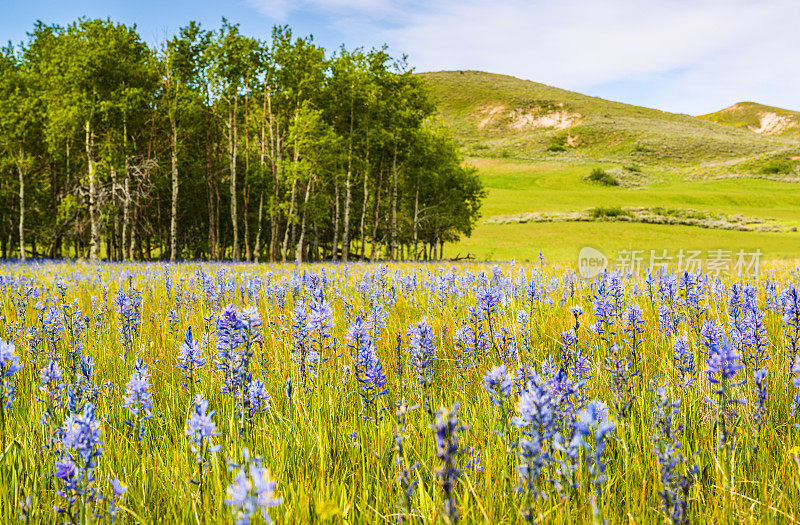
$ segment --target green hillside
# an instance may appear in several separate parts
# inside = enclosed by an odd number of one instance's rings
[[[800,114],[750,103],[699,118],[610,101],[507,76],[471,71],[422,73],[438,105],[437,120],[451,129],[471,164],[477,167],[488,192],[481,219],[472,236],[446,248],[449,256],[470,254],[479,259],[535,260],[541,250],[549,260],[573,264],[582,246],[593,246],[611,256],[620,250],[668,250],[673,254],[683,250],[761,250],[766,260],[799,260],[800,252],[800,150],[792,122]],[[587,179],[592,170],[605,170],[617,184],[607,186]],[[774,126],[775,117],[761,130],[764,113],[773,113],[784,119],[782,130]]]
[[[507,76],[475,71],[445,71],[422,74],[439,106],[438,120],[452,129],[467,156],[553,159],[565,161],[604,161],[690,168],[708,166],[716,171],[720,163],[736,172],[739,168],[738,163],[793,154],[798,145],[791,134],[754,133],[744,125],[724,125],[711,118],[698,118],[610,101]],[[760,169],[752,166],[740,169],[751,171]]]
[[[772,136],[800,136],[800,112],[793,111],[752,102],[741,102],[722,110],[697,117],[720,124],[744,129],[756,134]]]

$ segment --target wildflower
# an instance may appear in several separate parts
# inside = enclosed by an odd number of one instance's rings
[[[375,352],[374,346],[365,325],[360,317],[356,317],[348,330],[348,342],[354,362],[355,370],[363,405],[367,409],[373,409],[373,415],[364,417],[378,420],[378,413],[374,405],[378,397],[388,393],[386,378],[382,365]]]
[[[603,523],[602,514],[602,493],[607,477],[605,473],[606,469],[606,463],[603,459],[605,452],[607,436],[615,429],[615,423],[609,419],[608,406],[600,400],[592,400],[587,405],[578,415],[575,431],[577,436],[581,441],[582,445],[589,453],[589,471],[595,490],[592,496],[592,506],[595,522]]]
[[[610,345],[615,335],[614,327],[615,323],[615,302],[612,297],[601,293],[595,297],[594,305],[595,317],[596,317],[595,330],[600,340],[604,341],[606,344]]]
[[[183,386],[192,394],[195,386],[200,380],[197,373],[204,368],[206,364],[206,360],[202,352],[199,342],[193,338],[191,326],[189,326],[177,357],[178,362],[177,367],[183,372],[184,380]]]
[[[112,478],[110,482],[112,489],[112,494],[109,500],[109,506],[108,510],[109,520],[111,523],[115,523],[117,519],[119,510],[119,500],[123,498],[129,488],[121,484],[118,478]]]
[[[210,464],[211,457],[217,454],[222,446],[213,444],[214,438],[220,435],[213,420],[215,410],[208,411],[208,401],[199,393],[194,399],[189,417],[186,422],[185,434],[189,439],[190,450],[194,453],[197,469],[197,477],[191,481],[198,485],[202,496],[204,475]]]
[[[119,331],[126,359],[131,349],[136,338],[138,337],[141,320],[141,293],[135,288],[130,285],[127,294],[121,286],[117,291],[117,294],[112,302],[117,309],[119,324]]]
[[[258,509],[266,523],[273,523],[268,511],[271,508],[276,507],[283,502],[283,498],[278,497],[274,494],[278,483],[271,479],[268,469],[262,467],[259,457],[249,461],[246,450],[243,451],[247,460],[245,465],[240,466],[226,492],[225,504],[230,507],[238,525],[248,525]]]
[[[484,467],[481,463],[481,451],[470,446],[469,451],[469,459],[466,466],[466,470],[477,474],[484,471]]]
[[[519,477],[519,485],[516,489],[526,495],[526,501],[523,514],[527,521],[533,521],[533,505],[536,499],[542,493],[537,485],[543,472],[552,459],[551,442],[556,430],[557,416],[555,411],[556,403],[549,388],[537,378],[528,382],[525,390],[520,396],[517,406],[517,414],[511,421],[512,425],[520,429],[521,437],[518,446],[518,454],[521,462],[518,467]]]
[[[153,407],[152,397],[150,392],[149,373],[146,366],[141,359],[137,359],[129,381],[126,386],[126,392],[121,406],[127,407],[131,413],[135,416],[135,423],[125,421],[129,426],[135,426],[138,434],[140,444],[144,437],[144,421],[152,418],[151,411]]]
[[[502,406],[510,394],[513,383],[510,375],[507,371],[505,364],[493,368],[483,376],[485,390],[489,393],[492,404]]]
[[[635,367],[634,363],[625,355],[621,355],[618,345],[614,343],[611,348],[610,354],[607,358],[606,370],[611,373],[611,379],[614,397],[614,406],[616,414],[621,418],[627,417],[629,409],[636,398],[634,391],[636,380],[639,376],[639,372]]]
[[[796,415],[800,410],[800,356],[797,356],[793,364],[790,369],[790,374],[792,375],[791,382],[795,389],[795,392],[792,404],[792,416]]]
[[[660,493],[662,501],[662,508],[672,524],[679,524],[688,523],[686,512],[689,502],[689,490],[698,473],[698,467],[694,466],[690,468],[686,466],[686,459],[681,452],[682,445],[680,439],[683,433],[683,425],[676,422],[680,405],[680,399],[670,404],[667,397],[666,385],[662,385],[655,390],[656,400],[656,416],[654,422],[654,451],[658,460],[662,489]]]
[[[683,317],[667,305],[663,304],[659,306],[659,311],[658,315],[660,327],[664,330],[666,334],[673,336],[677,334],[678,328]]]
[[[254,379],[249,383],[246,395],[247,396],[249,413],[251,418],[256,414],[269,410],[271,398],[262,380],[260,379]]]
[[[757,427],[757,435],[760,435],[764,420],[764,414],[766,409],[767,393],[767,368],[765,367],[758,370],[753,374],[756,392],[756,405],[753,417],[755,423]],[[757,439],[756,444],[754,448],[757,449],[759,439]]]
[[[321,289],[313,298],[309,306],[310,312],[308,316],[307,327],[308,331],[316,335],[319,345],[323,339],[330,337],[330,331],[333,326],[332,315],[332,308],[325,298]]]
[[[62,450],[60,458],[56,463],[55,476],[62,481],[62,487],[57,491],[58,496],[66,500],[66,506],[56,508],[57,513],[66,514],[71,521],[75,521],[75,505],[82,506],[97,499],[97,494],[94,474],[97,467],[97,462],[103,451],[102,433],[100,427],[100,423],[95,416],[95,408],[91,403],[87,403],[81,414],[74,414],[67,419],[62,430]],[[78,508],[82,513],[86,509]]]
[[[417,323],[410,326],[408,329],[411,364],[417,375],[417,379],[419,384],[424,386],[431,385],[433,381],[434,362],[436,350],[436,342],[432,328],[428,324],[425,317]]]
[[[396,479],[401,489],[401,497],[398,506],[400,510],[398,517],[398,523],[402,523],[410,519],[410,515],[413,511],[412,499],[418,480],[412,475],[418,464],[407,465],[404,450],[404,440],[408,423],[407,418],[408,412],[417,408],[408,406],[404,397],[400,403],[397,413],[398,428],[393,433],[395,444],[395,463],[398,469],[398,474]]]
[[[726,493],[730,504],[732,497],[733,486],[732,482],[733,464],[733,457],[736,440],[735,423],[738,416],[734,408],[736,404],[744,404],[744,400],[733,398],[732,390],[745,383],[735,381],[737,372],[744,367],[741,361],[741,356],[737,354],[727,339],[723,334],[716,343],[708,349],[709,355],[707,362],[706,374],[709,382],[712,386],[712,393],[716,399],[706,399],[715,409],[718,433],[718,449],[724,449],[725,455],[723,467],[724,471]]]
[[[6,413],[3,411],[12,409],[12,404],[16,396],[17,380],[14,376],[24,367],[20,362],[20,358],[15,352],[15,347],[12,343],[8,343],[0,340],[0,413]]]
[[[694,354],[690,349],[688,340],[684,337],[679,337],[675,339],[673,361],[679,377],[679,386],[685,390],[694,385],[695,379],[695,363]]]
[[[625,313],[625,326],[623,330],[626,342],[629,347],[634,368],[638,370],[640,357],[639,351],[642,344],[642,339],[641,335],[644,331],[644,322],[641,310],[637,305],[631,305]]]
[[[786,345],[787,359],[790,369],[800,353],[800,292],[794,285],[781,292],[780,301],[785,335],[787,340]]]
[[[454,490],[461,472],[457,465],[457,458],[463,451],[459,446],[459,434],[467,428],[458,421],[458,402],[451,408],[442,408],[437,412],[435,422],[430,426],[434,429],[436,444],[436,455],[442,463],[442,467],[436,472],[438,481],[444,493],[444,500],[442,506],[442,515],[447,523],[456,523],[460,517],[456,506]]]

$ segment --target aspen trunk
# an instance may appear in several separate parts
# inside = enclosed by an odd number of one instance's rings
[[[90,260],[94,262],[98,260],[99,246],[99,227],[97,213],[97,189],[96,185],[93,152],[93,139],[90,122],[87,120],[85,124],[85,144],[88,168],[89,186],[89,203],[90,225]]]
[[[354,103],[351,95],[350,116],[350,131],[348,155],[348,163],[345,184],[345,197],[343,222],[342,243],[342,251],[341,262],[347,262],[349,255],[349,246],[350,240],[349,236],[351,193],[352,167],[353,141],[353,131],[354,125],[353,121],[354,115]]]
[[[393,177],[392,190],[392,210],[391,233],[391,244],[389,252],[389,258],[394,261],[397,241],[397,210],[398,188],[397,150],[397,144],[395,141],[392,165],[392,173]]]
[[[177,126],[174,117],[171,121],[172,132],[171,137],[172,141],[171,164],[172,186],[171,212],[170,231],[170,261],[175,262],[177,255],[177,210],[179,186],[178,174],[177,139]]]
[[[336,260],[338,252],[339,232],[340,201],[340,196],[339,187],[334,178],[335,195],[334,220],[334,232],[332,249],[331,260]]]
[[[20,252],[20,259],[24,261],[26,256],[25,251],[25,237],[24,233],[25,211],[25,192],[24,177],[23,162],[21,158],[18,164],[19,188],[19,201],[20,205],[19,216],[19,230]]]
[[[300,233],[299,239],[296,246],[296,252],[295,259],[298,263],[302,262],[302,250],[306,233],[307,215],[307,206],[310,194],[311,184],[310,180],[306,185],[304,200]]]
[[[236,191],[236,168],[237,146],[237,118],[236,118],[238,98],[234,96],[234,106],[233,110],[229,115],[229,149],[230,171],[230,197],[231,195],[230,207],[233,237],[233,251],[232,256],[234,261],[239,261],[240,257],[239,248]]]
[[[417,186],[415,194],[415,199],[413,221],[413,244],[414,258],[417,259],[418,257],[417,247],[418,245],[418,223],[419,219],[418,215],[419,193],[419,189]]]
[[[254,249],[254,261],[259,262],[260,257],[262,226],[263,198],[263,191],[259,198],[258,218],[257,225],[257,232]]]

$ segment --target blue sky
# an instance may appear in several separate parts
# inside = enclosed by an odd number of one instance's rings
[[[714,111],[745,99],[800,110],[800,0],[305,0],[161,0],[95,1],[79,0],[0,0],[3,7],[0,19],[0,40],[20,42],[37,18],[47,23],[65,24],[80,16],[111,18],[129,24],[135,23],[144,39],[152,44],[163,40],[190,20],[197,20],[208,28],[216,28],[222,16],[241,25],[243,33],[265,39],[274,24],[289,24],[298,35],[313,34],[317,42],[332,50],[342,43],[350,47],[389,44],[392,54],[406,53],[416,70],[475,69],[508,74],[605,98],[682,113],[699,114]]]

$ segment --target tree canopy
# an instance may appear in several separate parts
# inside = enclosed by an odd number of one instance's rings
[[[449,133],[431,122],[435,107],[423,81],[404,60],[391,57],[386,48],[325,51],[310,37],[296,37],[288,26],[275,27],[267,42],[246,36],[224,18],[219,29],[209,30],[192,21],[160,46],[148,46],[133,27],[107,20],[81,19],[66,27],[36,23],[25,43],[0,49],[0,210],[0,254],[4,257],[82,257],[107,260],[208,258],[256,261],[441,258],[444,244],[470,234],[478,218],[484,191],[474,168],[465,166]]]

